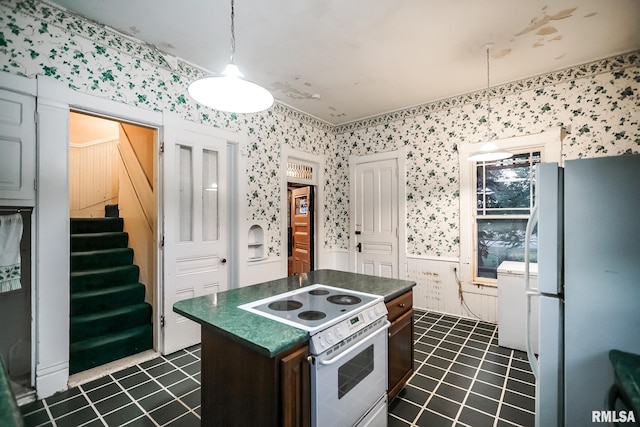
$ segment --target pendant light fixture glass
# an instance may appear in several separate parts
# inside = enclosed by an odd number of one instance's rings
[[[479,150],[468,157],[468,161],[474,161],[478,162],[483,161],[495,161],[509,158],[514,155],[510,152],[499,148],[492,142],[491,135],[491,114],[490,91],[490,59],[489,61],[490,50],[494,47],[493,43],[489,43],[483,46],[486,52],[487,72],[487,87],[486,91],[487,103],[487,134],[486,141]]]
[[[188,88],[189,95],[198,103],[217,110],[235,113],[254,113],[268,109],[273,104],[274,99],[270,92],[262,87],[245,79],[238,67],[234,62],[235,48],[235,34],[234,19],[235,15],[234,0],[231,0],[231,53],[230,62],[225,68],[220,76],[211,76],[202,78],[191,83]]]

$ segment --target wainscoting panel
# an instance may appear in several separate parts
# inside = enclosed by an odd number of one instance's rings
[[[458,260],[436,258],[416,257],[407,256],[406,280],[414,280],[417,284],[414,290],[414,306],[420,308],[461,316],[476,318],[493,323],[497,322],[497,288],[467,284],[458,285],[454,268],[458,268]],[[463,301],[459,298],[461,289]]]
[[[69,171],[70,175],[71,191],[70,209],[73,211],[85,209],[92,206],[101,204],[118,197],[118,164],[117,149],[118,139],[78,146],[73,143],[70,147],[70,164]]]

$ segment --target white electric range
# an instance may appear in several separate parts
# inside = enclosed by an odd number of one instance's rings
[[[367,426],[372,427],[387,426],[387,406],[386,393],[388,385],[387,352],[387,331],[389,324],[386,318],[387,310],[382,296],[319,284],[315,284],[239,306],[242,309],[308,331],[310,335],[311,389],[312,426],[319,427]]]

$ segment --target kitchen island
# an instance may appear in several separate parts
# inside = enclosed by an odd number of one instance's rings
[[[377,277],[330,270],[320,270],[308,273],[306,279],[301,282],[299,277],[295,276],[177,302],[174,306],[174,311],[200,324],[202,347],[202,425],[233,425],[296,426],[309,424],[309,368],[307,360],[309,335],[307,331],[237,308],[241,305],[315,284],[320,284],[383,296],[389,312],[389,319],[392,323],[389,332],[389,356],[401,358],[389,361],[390,372],[395,367],[396,373],[390,373],[390,389],[400,390],[393,378],[398,377],[398,366],[404,365],[400,377],[405,383],[412,371],[413,333],[411,290],[415,282]]]

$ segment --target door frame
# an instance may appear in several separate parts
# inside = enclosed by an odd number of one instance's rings
[[[36,96],[37,114],[37,166],[36,175],[38,183],[36,198],[37,212],[36,218],[35,255],[38,260],[33,285],[35,295],[34,314],[35,333],[33,339],[36,362],[35,366],[36,372],[35,384],[38,398],[43,398],[68,388],[69,370],[69,340],[70,308],[68,295],[70,291],[69,261],[70,249],[68,245],[60,245],[55,242],[69,240],[69,136],[68,127],[70,110],[78,110],[159,129],[163,126],[161,112],[148,110],[73,90],[62,82],[46,76],[39,76],[35,79],[37,90]],[[159,322],[156,312],[154,320],[154,337],[159,336]],[[26,78],[27,82],[35,80]],[[156,300],[153,304],[158,307]]]
[[[70,110],[78,110],[159,129],[158,142],[162,142],[166,112],[154,111],[73,90],[64,83],[51,77],[41,76],[30,78],[0,72],[0,87],[11,91],[35,95],[37,115],[36,124],[36,176],[37,180],[36,207],[32,220],[35,231],[33,238],[33,257],[39,259],[35,266],[32,282],[32,347],[34,379],[38,398],[45,398],[68,388],[69,370],[69,345],[70,307],[69,302],[70,282],[69,269],[70,247],[55,243],[69,240],[69,140],[68,123]],[[154,350],[162,347],[160,321],[162,301],[156,299],[163,291],[162,283],[158,279],[154,301]],[[221,130],[219,134],[225,134],[229,143],[246,144],[246,137],[237,133]],[[161,175],[158,175],[158,222],[162,221],[164,214],[161,207],[163,189]],[[236,156],[234,180],[239,180],[238,173],[245,170],[242,156]],[[156,275],[162,279],[162,252],[157,250]],[[162,173],[162,156],[158,153],[157,175]],[[244,213],[237,197],[231,201]],[[234,252],[233,257],[239,261],[239,255]],[[239,269],[239,262],[234,267]]]
[[[397,214],[398,222],[397,226],[398,232],[397,238],[398,250],[398,279],[406,279],[406,227],[407,223],[406,216],[406,148],[402,147],[396,150],[387,152],[359,156],[355,155],[349,155],[349,180],[350,184],[349,201],[349,265],[352,272],[357,272],[357,264],[355,243],[356,241],[355,226],[356,198],[356,170],[358,165],[366,163],[372,163],[387,160],[396,160],[398,169],[397,190]]]
[[[314,204],[313,211],[314,219],[313,228],[314,232],[313,239],[313,261],[314,269],[323,268],[324,262],[324,258],[321,254],[319,248],[319,242],[325,242],[325,235],[323,222],[319,218],[324,218],[324,209],[323,205],[324,195],[323,186],[324,180],[325,160],[325,156],[321,155],[317,155],[294,149],[283,144],[281,154],[281,170],[280,175],[281,179],[280,228],[280,248],[281,256],[284,260],[284,277],[288,275],[287,268],[287,255],[288,251],[287,244],[288,237],[286,223],[287,225],[288,206],[287,191],[289,182],[307,185],[314,187]],[[287,163],[290,161],[297,161],[311,165],[314,169],[312,179],[308,179],[292,178],[287,176]]]
[[[309,212],[310,218],[309,224],[310,230],[310,237],[309,235],[310,242],[309,249],[311,253],[310,262],[310,271],[316,270],[316,245],[315,238],[316,232],[315,230],[317,221],[315,217],[316,213],[316,196],[317,188],[315,185],[303,184],[298,184],[292,181],[288,181],[288,192],[292,190],[303,188],[308,188],[311,207],[311,211]],[[291,242],[287,241],[287,254],[289,249],[293,250],[291,255],[295,257],[295,245],[294,243],[295,233],[292,233]],[[291,203],[295,200],[292,193],[292,198],[289,202],[290,209],[291,209],[289,217],[293,228],[293,224],[294,208]],[[291,243],[292,248],[289,248],[289,243]]]

